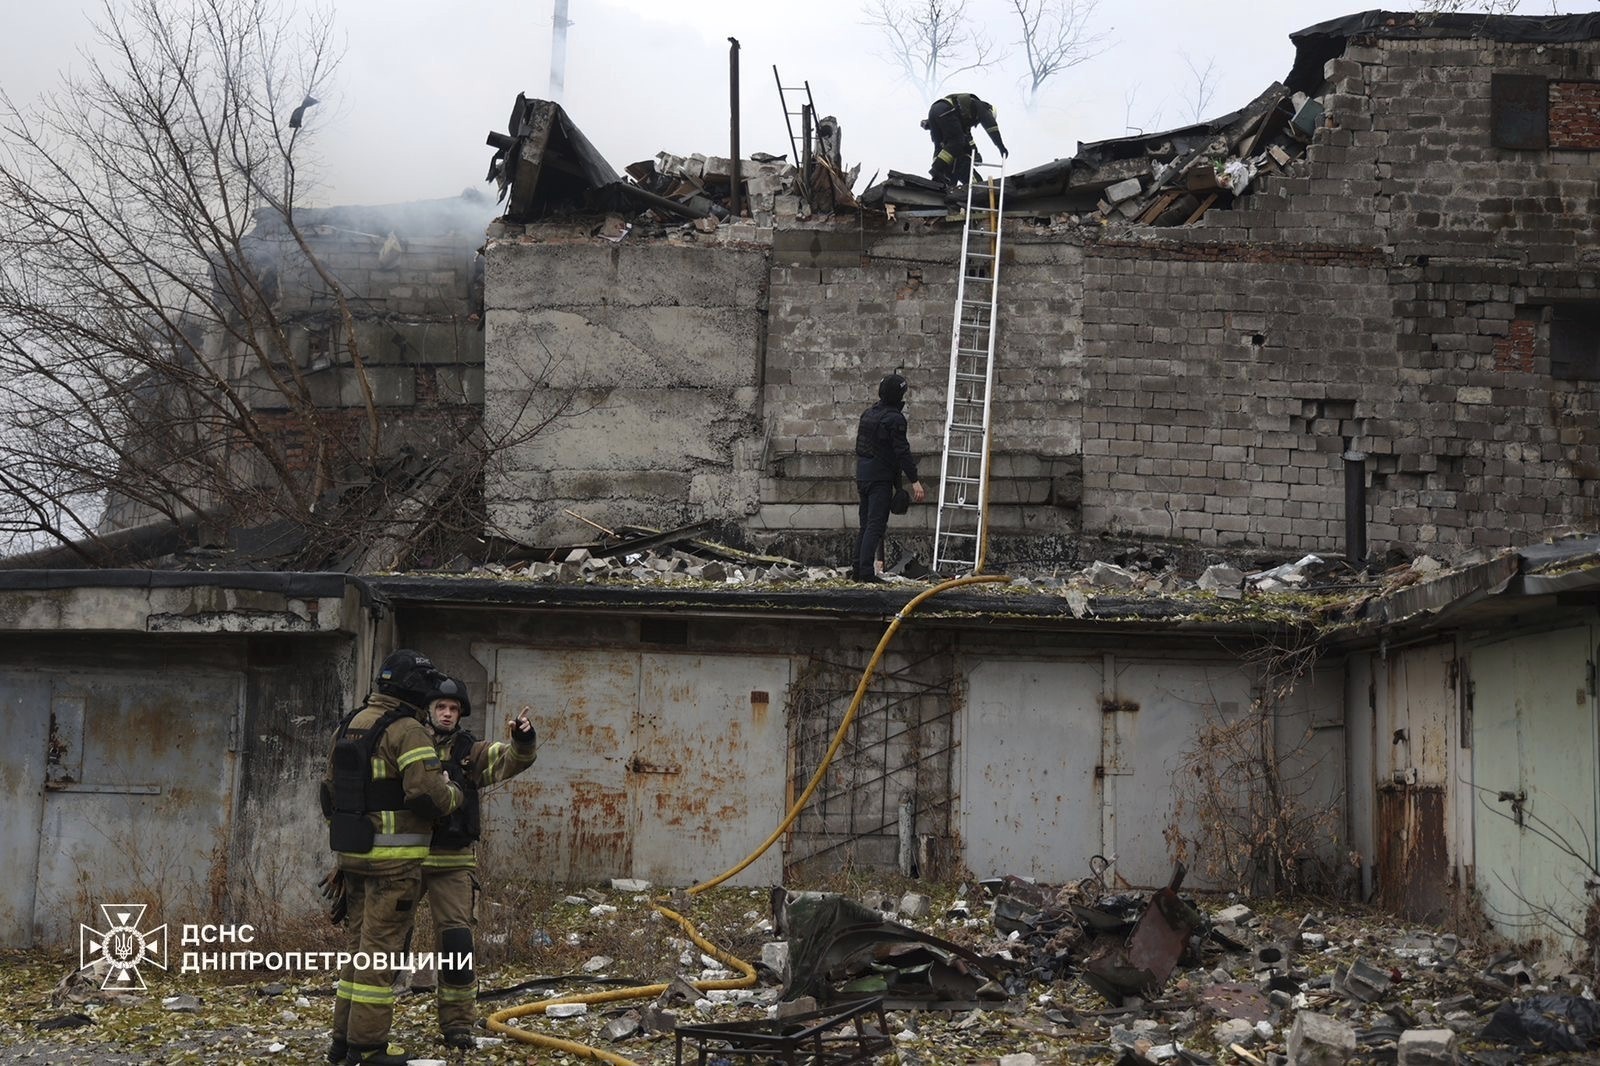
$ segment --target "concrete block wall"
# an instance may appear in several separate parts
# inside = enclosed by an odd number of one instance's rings
[[[488,368],[486,432],[508,444],[486,477],[491,516],[502,527],[541,545],[590,540],[594,531],[563,512],[569,509],[610,528],[629,523],[666,527],[701,518],[741,520],[758,509],[757,461],[763,437],[758,403],[769,253],[763,248],[644,243],[599,247],[585,236],[569,240],[495,242],[486,277]]]
[[[1592,524],[1597,517],[1597,382],[1551,378],[1548,329],[1554,305],[1598,300],[1595,213],[1600,207],[1600,152],[1554,146],[1586,137],[1576,81],[1600,59],[1596,43],[1556,47],[1486,41],[1379,40],[1352,44],[1325,67],[1327,123],[1287,175],[1265,177],[1234,210],[1213,212],[1171,241],[1137,234],[1122,247],[1090,247],[1085,269],[1085,528],[1293,550],[1342,547],[1341,452],[1346,446],[1369,454],[1371,543],[1442,551],[1525,542],[1562,523]],[[1525,152],[1492,146],[1489,79],[1496,71],[1549,77],[1552,148]],[[1207,244],[1222,260],[1203,266]],[[1241,352],[1245,332],[1260,338]]]
[[[939,472],[960,239],[959,229],[901,221],[880,232],[778,231],[774,246],[763,402],[769,427],[760,511],[749,522],[753,532],[855,529],[854,445],[858,417],[876,398],[877,382],[899,366],[911,382],[907,411],[910,439],[925,486],[935,492]],[[1080,321],[1082,249],[1075,243],[1040,239],[1020,227],[1007,233],[1003,254],[993,396],[992,529],[999,535],[1050,535],[1075,530],[1080,468],[1079,412],[1083,372]],[[935,510],[930,505],[893,520],[895,530],[932,534]]]
[[[1214,209],[1191,228],[1054,234],[1015,224],[1006,237],[993,419],[994,534],[1039,541],[1091,534],[1135,535],[1290,552],[1344,548],[1343,451],[1369,454],[1371,547],[1448,552],[1536,539],[1552,526],[1600,518],[1600,382],[1551,377],[1551,319],[1564,304],[1599,304],[1600,147],[1587,133],[1600,43],[1538,45],[1476,40],[1355,40],[1323,69],[1325,122],[1286,173],[1265,176],[1231,209]],[[955,226],[903,220],[873,230],[846,223],[777,230],[768,254],[731,245],[700,248],[498,241],[490,251],[490,380],[546,361],[531,337],[553,335],[582,356],[562,382],[574,400],[568,427],[559,421],[522,449],[490,492],[507,527],[546,543],[587,536],[568,521],[546,522],[562,505],[653,525],[718,516],[795,552],[807,536],[833,554],[855,529],[854,424],[883,374],[900,365],[911,380],[911,439],[930,487],[936,481],[959,233]],[[1552,147],[1529,152],[1492,145],[1490,76],[1499,71],[1549,78]],[[529,425],[515,404],[567,395],[500,384],[490,389],[490,423]],[[626,265],[653,262],[711,282],[715,297],[676,293]],[[932,533],[932,507],[894,521],[890,531],[915,538]]]
[[[1343,536],[1342,452],[1359,433],[1353,414],[1357,399],[1376,389],[1397,385],[1384,269],[1374,255],[1349,251],[1331,260],[1290,250],[1214,244],[1156,246],[1129,242],[1093,248],[1085,263],[1086,400],[1083,408],[1084,528],[1099,532],[1176,538],[1208,544],[1327,550]],[[1375,538],[1398,532],[1385,525],[1372,531]]]

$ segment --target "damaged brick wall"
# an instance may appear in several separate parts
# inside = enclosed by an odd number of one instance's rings
[[[1561,48],[1490,41],[1380,39],[1351,45],[1325,68],[1327,121],[1293,175],[1264,178],[1235,211],[1211,212],[1176,245],[1090,251],[1086,303],[1085,526],[1289,549],[1338,550],[1342,536],[1340,452],[1347,447],[1369,454],[1371,543],[1420,550],[1497,546],[1539,538],[1551,525],[1594,520],[1600,457],[1592,360],[1561,372],[1551,357],[1563,318],[1597,301],[1593,221],[1600,168],[1589,151],[1565,151],[1552,109],[1549,149],[1514,150],[1491,145],[1490,75],[1504,71],[1548,76],[1553,109],[1572,76],[1593,69],[1600,47],[1591,42]],[[1217,242],[1217,265],[1191,266],[1206,241]],[[1178,408],[1171,427],[1150,424],[1169,402]]]
[[[1535,539],[1552,525],[1593,520],[1600,469],[1595,218],[1600,170],[1591,151],[1566,149],[1600,45],[1374,38],[1354,41],[1324,67],[1324,123],[1286,174],[1262,175],[1231,210],[1214,209],[1189,228],[1093,230],[1013,224],[1002,269],[992,444],[994,558],[1055,558],[1084,535],[1136,535],[1278,551],[1339,551],[1344,545],[1343,452],[1368,454],[1370,545],[1447,552]],[[708,516],[739,521],[754,539],[807,559],[840,558],[856,527],[854,423],[880,376],[899,365],[911,379],[910,430],[930,485],[937,476],[958,233],[952,226],[903,221],[825,224],[775,232],[769,257],[743,246],[607,245],[583,232],[564,242],[501,241],[491,244],[490,362],[523,373],[554,358],[581,414],[521,452],[496,490],[506,528],[544,542],[583,539],[584,530],[549,520],[564,505],[658,526]],[[1548,148],[1496,148],[1490,77],[1505,71],[1546,78],[1552,103]],[[739,329],[716,336],[722,377],[703,381],[704,347],[685,340],[686,299],[661,274],[693,262]],[[894,521],[892,534],[914,540],[932,531],[931,506]],[[515,389],[502,386],[490,422],[514,410]],[[533,337],[549,334],[571,350],[544,354]]]
[[[1341,455],[1357,431],[1352,415],[1356,400],[1394,371],[1384,276],[1373,255],[1359,250],[1210,244],[1156,246],[1127,243],[1095,247],[1086,261],[1084,325],[1088,367],[1084,424],[1085,527],[1108,533],[1150,535],[1214,544],[1241,543],[1310,550],[1325,549],[1343,534]],[[1397,529],[1374,528],[1374,539],[1395,536]]]

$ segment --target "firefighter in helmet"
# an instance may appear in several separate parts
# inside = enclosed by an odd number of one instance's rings
[[[920,126],[930,132],[935,154],[930,173],[935,182],[953,187],[965,183],[970,167],[970,158],[977,153],[971,130],[981,124],[1004,159],[1009,154],[1001,135],[993,106],[972,93],[952,93],[934,102]]]
[[[423,893],[430,902],[437,939],[436,948],[440,962],[437,990],[438,1019],[445,1043],[452,1048],[471,1049],[474,1045],[472,1029],[476,1018],[477,983],[474,969],[452,965],[450,961],[472,951],[477,893],[475,844],[479,836],[480,789],[512,778],[535,763],[536,735],[525,706],[517,718],[508,720],[509,741],[481,741],[459,723],[472,712],[465,684],[444,676],[428,696],[428,723],[439,758],[453,783],[463,790],[463,804],[434,826],[430,849],[422,870]]]
[[[404,648],[385,658],[365,705],[340,722],[322,789],[323,810],[329,821],[330,845],[337,855],[337,869],[324,882],[338,918],[342,913],[353,939],[352,956],[368,963],[359,970],[352,961],[343,967],[337,987],[328,1062],[393,1066],[408,1061],[405,1049],[389,1042],[395,1000],[393,958],[406,950],[423,884],[423,861],[429,856],[434,824],[459,809],[463,790],[448,777],[423,720],[431,693],[441,678],[428,657]]]

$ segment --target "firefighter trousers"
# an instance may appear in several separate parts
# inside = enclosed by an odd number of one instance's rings
[[[473,934],[478,886],[473,867],[427,867],[422,870],[422,891],[429,902],[435,932],[435,947],[440,963],[436,996],[439,1026],[442,1032],[472,1028],[476,1020],[477,983],[475,965],[445,966],[446,957],[473,953]]]
[[[351,952],[369,965],[358,970],[352,961],[342,968],[337,988],[333,1019],[332,1036],[345,1039],[353,1049],[385,1045],[389,1038],[396,996],[392,986],[395,973],[387,964],[391,957],[402,954],[409,939],[422,886],[420,861],[397,873],[374,874],[345,871],[348,926],[355,942]],[[384,969],[371,966],[372,961],[384,962]]]

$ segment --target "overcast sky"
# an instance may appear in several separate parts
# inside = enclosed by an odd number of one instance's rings
[[[787,85],[809,80],[819,111],[840,118],[846,162],[863,166],[858,191],[876,171],[927,172],[931,146],[918,124],[930,101],[924,92],[897,79],[876,31],[865,25],[861,0],[815,0],[799,5],[759,0],[705,0],[683,5],[652,0],[571,0],[564,106],[616,169],[659,152],[728,154],[728,36],[741,40],[743,151],[789,151],[772,70],[777,63]],[[334,95],[311,114],[322,178],[317,203],[374,204],[454,195],[469,187],[493,189],[482,182],[492,150],[483,145],[488,131],[504,129],[517,92],[544,97],[548,91],[553,0],[331,0],[346,45]],[[1291,31],[1364,8],[1322,0],[1211,4],[1162,0],[1101,0],[1091,28],[1107,35],[1103,53],[1052,80],[1031,114],[1022,104],[1017,58],[951,80],[944,89],[976,91],[997,105],[1013,171],[1073,154],[1078,143],[1189,123],[1194,117],[1195,74],[1213,63],[1208,117],[1240,108],[1292,67]],[[90,41],[89,20],[100,9],[97,0],[0,1],[0,86],[21,106],[55,81]],[[1002,46],[1015,40],[1009,0],[969,0],[969,7]],[[1596,2],[1524,1],[1522,14],[1593,12]]]

